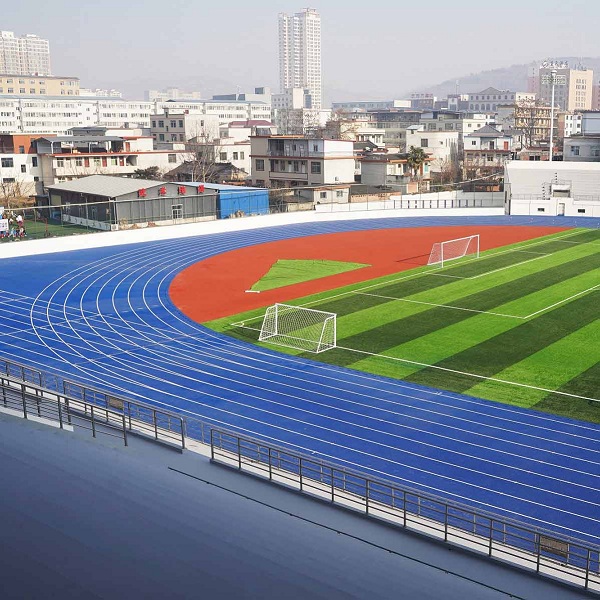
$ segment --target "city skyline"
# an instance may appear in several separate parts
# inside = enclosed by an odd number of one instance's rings
[[[135,0],[124,5],[113,0],[81,10],[71,0],[58,0],[50,6],[38,0],[24,0],[2,23],[2,29],[20,34],[33,33],[50,40],[54,73],[80,77],[83,86],[122,89],[128,98],[141,98],[145,89],[175,86],[190,90],[200,89],[205,97],[218,93],[251,89],[259,84],[278,89],[277,18],[280,12],[295,13],[303,8],[298,2],[269,2],[250,8],[239,0],[232,0],[227,8],[216,6],[190,6],[177,0],[170,4],[169,27],[165,27],[160,3]],[[578,0],[566,6],[559,2],[531,2],[527,7],[513,0],[507,0],[500,14],[465,0],[450,8],[438,0],[430,2],[427,15],[415,6],[400,7],[384,0],[375,10],[358,3],[312,2],[310,6],[321,14],[324,102],[368,96],[378,100],[403,96],[407,93],[479,71],[527,63],[549,56],[598,56],[593,24],[600,15],[600,7]],[[572,19],[574,13],[587,18]]]

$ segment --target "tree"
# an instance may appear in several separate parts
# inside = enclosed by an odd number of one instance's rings
[[[543,141],[547,142],[549,140],[551,107],[546,105],[538,100],[529,99],[525,99],[518,102],[514,105],[514,114],[513,119],[515,128],[523,133],[523,142],[526,148],[538,145]]]
[[[218,130],[218,126],[210,126],[205,125],[198,126],[194,134],[186,143],[186,152],[183,165],[186,176],[189,174],[193,181],[199,181],[217,183],[219,180],[222,168],[222,164],[227,161],[220,161],[220,147]]]
[[[35,183],[31,182],[26,182],[17,178],[9,178],[5,177],[0,179],[0,205],[7,209],[15,208],[19,208],[32,205],[33,203],[30,197],[35,193]]]
[[[428,157],[423,148],[419,147],[410,146],[407,161],[408,166],[412,169],[414,177],[417,177],[419,191],[421,191],[421,186],[423,170],[423,167]]]
[[[152,166],[144,169],[136,169],[133,176],[138,179],[157,180],[162,180],[162,173],[158,166]]]

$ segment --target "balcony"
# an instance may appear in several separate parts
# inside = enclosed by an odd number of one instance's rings
[[[269,179],[284,179],[289,180],[308,181],[308,173],[304,173],[283,171],[269,171]]]

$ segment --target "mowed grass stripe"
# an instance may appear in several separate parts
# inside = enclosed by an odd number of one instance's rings
[[[349,348],[380,354],[391,348],[408,341],[426,335],[453,324],[463,322],[474,314],[463,310],[452,310],[446,307],[435,307],[424,310],[412,315],[373,327],[373,322],[367,319],[356,324],[363,329],[358,333],[348,336],[344,335],[344,322],[340,322],[338,330],[338,343]],[[589,271],[600,266],[600,255],[593,257],[584,257],[559,266],[494,287],[485,291],[461,298],[460,301],[444,302],[443,298],[438,299],[440,303],[483,311],[491,311],[500,305],[519,298],[526,294],[541,290],[548,286]],[[402,310],[407,303],[396,302],[397,310]],[[424,305],[412,305],[416,307],[424,307]],[[344,365],[352,364],[345,361]],[[373,315],[374,319],[379,315]]]
[[[552,344],[576,330],[589,324],[598,318],[598,302],[600,295],[597,291],[586,295],[523,323],[519,326],[439,362],[435,366],[459,372],[474,373],[487,377],[495,377],[501,371]],[[458,392],[465,392],[479,383],[471,377],[457,373],[451,373],[432,368],[425,368],[411,375],[407,379],[412,382],[441,387]]]
[[[473,280],[455,280],[439,277],[423,276],[414,280],[417,285],[411,285],[410,280],[382,287],[368,286],[363,292],[351,293],[332,302],[323,302],[310,305],[334,313],[344,320],[340,321],[339,334],[340,339],[366,331],[374,327],[379,327],[410,315],[425,312],[430,306],[396,302],[394,298],[402,298],[435,304],[451,304],[455,306],[462,306],[461,301],[463,297],[487,290],[496,286],[547,270],[549,265],[557,266],[573,260],[594,254],[594,249],[589,247],[568,246],[563,252]],[[423,286],[417,284],[422,280],[427,284]],[[480,309],[466,306],[474,310],[487,310],[484,308]],[[426,282],[434,280],[433,285]],[[409,295],[409,291],[416,292]],[[419,292],[420,287],[424,288]]]
[[[556,414],[572,418],[582,419],[600,424],[600,402],[571,398],[559,394],[553,393],[548,395],[532,407],[533,409]],[[560,387],[557,391],[585,397],[594,397],[594,392],[598,393],[600,378],[600,361],[589,369]]]
[[[556,390],[600,362],[600,319],[596,320],[522,360],[497,373],[495,377],[502,380],[513,381],[541,388]],[[529,407],[544,399],[549,394],[547,392],[516,387],[510,391],[508,402]],[[483,398],[498,399],[498,385],[494,382],[486,381],[469,388],[469,394]],[[600,389],[589,389],[586,396],[600,400]],[[597,344],[590,344],[589,340],[598,340]]]
[[[437,330],[427,335],[419,337],[389,349],[384,354],[388,356],[413,360],[426,364],[433,364],[488,340],[522,324],[523,320],[501,318],[487,314],[475,314],[468,319]],[[508,314],[512,311],[525,314],[533,309],[550,306],[558,300],[563,300],[588,288],[593,284],[598,282],[598,274],[594,270],[544,289],[507,304],[496,307],[495,312]],[[375,364],[380,365],[381,361],[373,361],[372,357],[362,358],[353,364],[353,368],[364,369],[373,372]],[[421,369],[418,365],[403,365],[402,376],[406,376]],[[395,371],[386,369],[386,374]]]

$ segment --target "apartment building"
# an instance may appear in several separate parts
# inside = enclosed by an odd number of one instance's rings
[[[368,112],[372,127],[383,131],[383,144],[387,147],[395,148],[402,152],[406,151],[406,143],[407,129],[411,126],[419,123],[422,115],[422,111],[416,110],[392,109],[378,110]]]
[[[60,77],[29,75],[29,76],[0,73],[0,95],[37,96],[78,96],[80,92],[80,83],[79,78],[73,77]]]
[[[27,75],[51,76],[49,41],[32,34],[16,37],[14,33],[9,31],[0,31],[0,72],[16,75]]]
[[[334,140],[285,135],[275,136],[251,136],[251,180],[253,185],[264,187],[286,188],[332,184],[350,183],[354,182],[355,163],[353,142],[344,140]]]
[[[426,130],[424,123],[407,128],[406,135],[406,146],[408,150],[411,147],[421,147],[431,159],[429,166],[429,172],[432,174],[440,175],[444,172],[457,167],[459,162],[459,131],[455,130],[446,131],[442,130]]]
[[[175,87],[169,87],[163,90],[146,90],[144,93],[144,100],[148,102],[165,102],[171,100],[198,100],[202,99],[202,95],[200,91],[187,92]]]
[[[571,112],[577,110],[592,110],[594,75],[593,71],[582,65],[570,68],[568,63],[560,61],[545,61],[539,66],[538,89],[538,98],[549,105],[552,97],[552,73],[555,77],[555,105],[559,110]]]
[[[411,104],[409,100],[392,100],[382,101],[370,100],[368,101],[354,101],[336,102],[332,103],[332,110],[335,112],[339,111],[344,112],[366,112],[380,110],[387,110],[395,108],[411,108]]]
[[[493,87],[489,87],[481,91],[468,95],[468,111],[476,113],[497,112],[500,105],[512,105],[535,100],[535,93],[525,92],[515,92],[508,90],[499,90]]]
[[[600,162],[600,112],[594,111],[581,112],[581,128],[579,133],[574,133],[568,138],[564,138],[563,160],[569,162]]]
[[[280,78],[280,93],[289,88],[306,88],[309,92],[309,98],[307,108],[320,109],[322,105],[321,31],[321,18],[317,11],[313,9],[307,8],[300,12],[290,15],[282,13],[279,16],[279,56]]]

